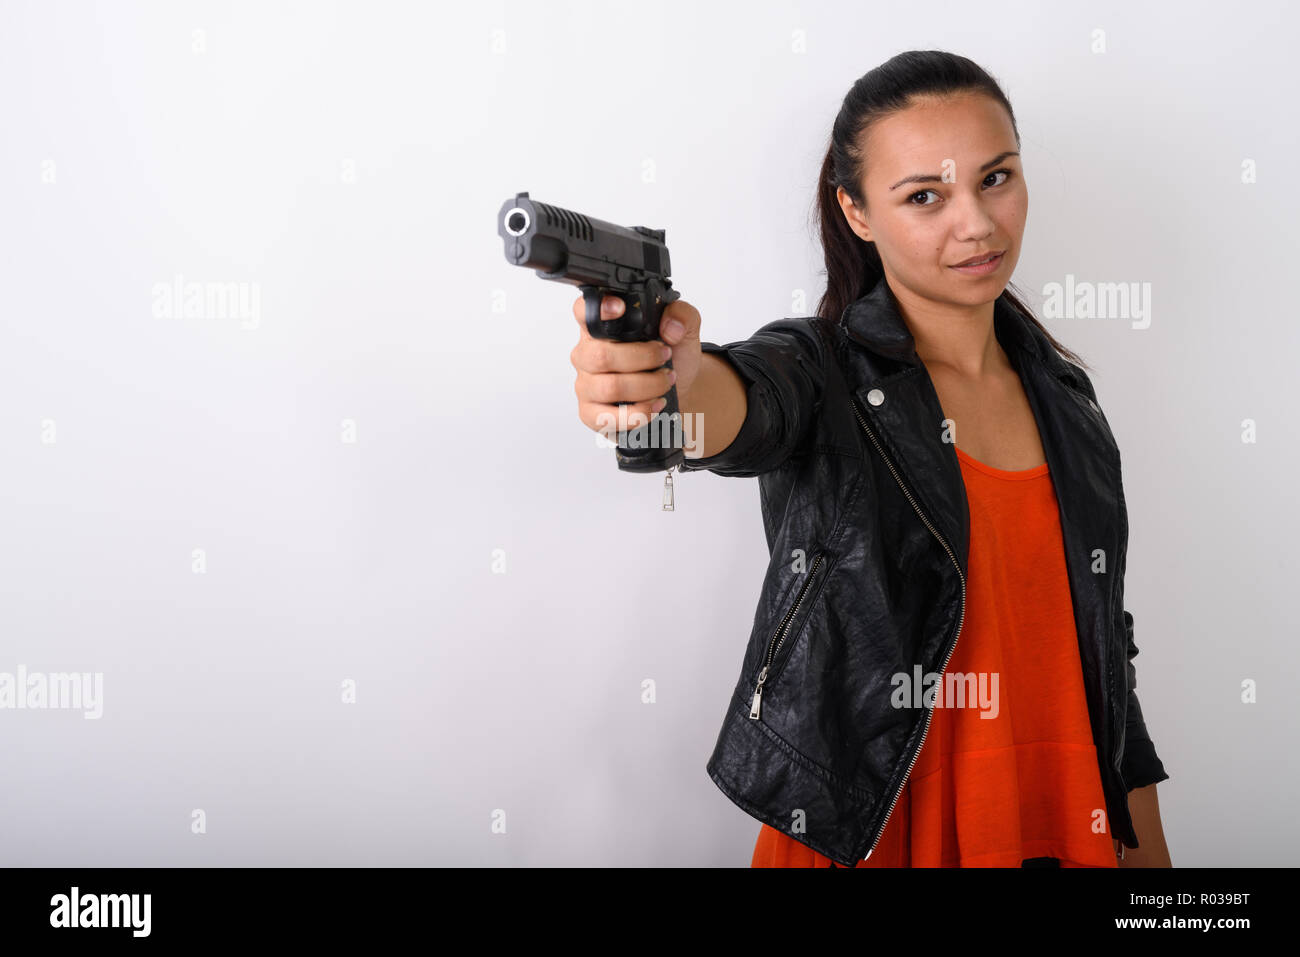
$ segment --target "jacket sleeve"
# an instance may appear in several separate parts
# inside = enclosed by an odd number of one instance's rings
[[[684,471],[707,470],[729,477],[752,477],[778,468],[805,446],[814,433],[814,423],[820,410],[829,348],[817,324],[825,321],[817,318],[782,318],[759,328],[750,338],[724,345],[702,341],[702,352],[719,356],[733,367],[747,388],[747,415],[737,435],[726,449],[709,457],[687,458],[680,468]],[[707,421],[701,423],[707,434]]]
[[[1121,759],[1121,773],[1129,791],[1169,779],[1170,775],[1166,771],[1151,741],[1136,692],[1136,668],[1133,660],[1139,651],[1134,639],[1134,617],[1126,608],[1122,613],[1126,634],[1126,690],[1127,696],[1124,752]],[[1069,363],[1095,407],[1104,420],[1105,415],[1096,404],[1095,388],[1086,373],[1073,363]],[[1122,484],[1119,491],[1121,511],[1125,509]],[[1125,564],[1122,556],[1119,571],[1122,579]]]
[[[1121,764],[1121,773],[1129,790],[1166,780],[1170,777],[1156,752],[1146,727],[1136,692],[1136,669],[1132,659],[1139,653],[1133,638],[1133,615],[1125,609],[1123,614],[1126,630],[1127,658],[1126,664],[1127,712],[1125,735],[1125,746]]]

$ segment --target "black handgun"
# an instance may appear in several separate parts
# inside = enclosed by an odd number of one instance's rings
[[[651,341],[659,338],[660,319],[667,305],[681,297],[669,280],[670,260],[664,231],[641,226],[624,227],[566,209],[531,200],[525,191],[502,203],[497,231],[503,240],[505,257],[512,264],[534,269],[539,277],[578,286],[584,295],[586,327],[591,336],[622,341]],[[632,472],[652,472],[667,469],[664,509],[671,510],[671,473],[684,459],[680,410],[675,385],[666,394],[666,406],[642,427],[618,433],[616,457],[618,468]],[[624,314],[614,319],[600,319],[602,296],[617,296],[624,301]]]

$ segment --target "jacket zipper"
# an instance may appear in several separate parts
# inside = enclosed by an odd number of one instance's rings
[[[961,581],[961,609],[952,648],[948,652],[940,669],[940,674],[944,673],[955,649],[964,620],[966,593],[966,581],[959,563],[952,549],[925,515],[899,475],[893,464],[870,429],[858,408],[857,402],[852,401],[855,415],[878,452],[889,468],[891,473],[922,521],[944,548],[952,561]],[[920,741],[910,760],[907,770],[892,797],[883,822],[864,860],[870,857],[880,840],[897,801],[923,746],[933,714],[933,709],[927,709],[924,726]]]
[[[780,626],[770,640],[764,662],[759,674],[751,705],[750,718],[757,720],[760,716],[761,698],[762,688],[767,678],[769,670],[776,653],[784,641],[790,625],[812,583],[824,556],[819,554],[814,561],[806,580],[800,590],[796,600],[782,621]]]

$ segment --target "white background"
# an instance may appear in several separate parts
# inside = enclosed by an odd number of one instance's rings
[[[726,799],[704,773],[742,659],[767,558],[755,479],[679,475],[676,512],[659,510],[661,477],[624,474],[576,416],[574,290],[505,263],[494,217],[515,191],[619,223],[667,228],[676,286],[704,315],[704,339],[730,343],[777,317],[811,314],[820,293],[820,251],[808,213],[831,122],[855,78],[903,49],[940,47],[972,57],[1002,82],[1017,112],[1032,206],[1015,282],[1038,308],[1046,282],[1151,282],[1153,322],[1048,320],[1051,331],[1086,357],[1123,455],[1131,531],[1125,605],[1135,615],[1139,692],[1151,736],[1172,778],[1158,788],[1174,865],[1295,865],[1296,613],[1296,251],[1295,12],[1283,3],[1076,4],[670,3],[16,3],[0,6],[0,670],[103,672],[103,718],[62,710],[0,710],[0,863],[15,865],[747,865],[759,824]],[[260,322],[154,316],[153,286],[187,280],[259,284]],[[1241,703],[1242,681],[1258,681],[1258,704]],[[1242,443],[1242,420],[1256,421],[1258,442]],[[357,442],[340,441],[341,420],[355,421]],[[206,575],[192,572],[192,550],[205,550]],[[356,704],[339,701],[345,680],[356,681]]]

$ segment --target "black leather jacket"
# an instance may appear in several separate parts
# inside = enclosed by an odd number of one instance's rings
[[[956,645],[964,616],[969,524],[965,487],[954,448],[942,438],[944,411],[885,280],[833,321],[818,317],[777,319],[744,341],[701,347],[728,360],[747,385],[748,414],[732,445],[715,456],[687,460],[682,471],[707,469],[724,476],[757,476],[770,558],[742,668],[706,771],[727,797],[750,815],[850,868],[874,849],[925,739],[933,709],[893,707],[891,675],[942,672]],[[1169,778],[1151,743],[1135,693],[1133,617],[1122,605],[1128,530],[1119,451],[1088,376],[1057,353],[1043,334],[1000,297],[995,304],[995,334],[1024,382],[1056,491],[1088,708],[1111,832],[1129,847],[1137,847],[1126,792]]]

